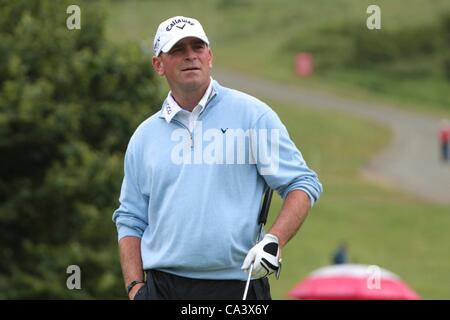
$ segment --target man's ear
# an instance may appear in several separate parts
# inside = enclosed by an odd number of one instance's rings
[[[163,63],[161,58],[157,57],[154,56],[152,59],[152,64],[154,69],[158,75],[163,76],[164,76],[165,72]]]
[[[213,64],[213,55],[212,51],[208,46],[209,54],[209,67],[212,68]]]

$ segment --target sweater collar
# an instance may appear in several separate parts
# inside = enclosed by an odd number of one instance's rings
[[[211,90],[207,89],[203,98],[199,102],[202,106],[202,112],[207,108],[211,107],[216,104],[221,95],[223,87],[216,81],[211,78],[211,82],[210,86]],[[159,113],[158,117],[166,120],[168,124],[173,118],[181,109],[174,99],[170,95],[170,91],[167,98],[164,101],[161,109]],[[201,104],[204,103],[204,105]]]

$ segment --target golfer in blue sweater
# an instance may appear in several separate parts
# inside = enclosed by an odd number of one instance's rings
[[[276,113],[266,104],[247,94],[222,86],[211,77],[213,57],[208,38],[198,20],[192,18],[177,16],[162,22],[155,35],[153,65],[155,71],[166,78],[170,89],[160,111],[145,120],[135,131],[128,144],[124,165],[124,177],[120,195],[120,205],[112,216],[117,227],[121,265],[129,299],[242,299],[248,272],[252,270],[247,299],[271,299],[267,276],[280,268],[281,250],[300,228],[310,209],[320,196],[322,188],[315,172],[309,168]],[[256,243],[259,231],[258,218],[263,192],[270,187],[283,198],[283,206],[267,233]]]

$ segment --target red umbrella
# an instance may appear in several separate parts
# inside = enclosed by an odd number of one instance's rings
[[[416,300],[421,298],[415,292],[395,274],[377,266],[373,266],[352,264],[340,264],[323,267],[313,272],[292,289],[288,294],[289,297],[297,299],[336,300]]]

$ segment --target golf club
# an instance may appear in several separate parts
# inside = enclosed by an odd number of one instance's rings
[[[269,210],[272,197],[273,191],[269,186],[267,190],[265,193],[258,221],[260,225],[260,228],[256,241],[257,244],[260,241],[265,223],[266,223]],[[243,297],[243,300],[246,300],[249,286],[254,265],[253,261],[252,263],[249,270],[248,279],[247,279]]]

